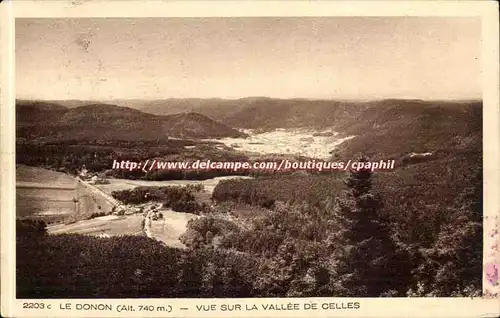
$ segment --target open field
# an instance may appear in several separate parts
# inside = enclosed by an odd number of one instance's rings
[[[109,216],[98,217],[88,220],[83,220],[67,225],[62,224],[58,225],[49,226],[47,231],[51,234],[57,234],[70,233],[92,235],[114,236],[121,235],[139,235],[143,234],[142,222],[143,218],[143,214],[135,214],[133,215],[123,216],[107,215]]]
[[[71,176],[67,174],[46,169],[18,164],[16,166],[16,183],[25,182],[44,183],[48,186],[52,186],[67,187],[75,188],[76,180]]]
[[[76,180],[69,175],[41,168],[25,166],[26,165],[16,165],[16,215],[19,217],[38,217],[43,218],[48,221],[59,221],[71,215],[75,214],[75,204],[73,201],[76,195]]]
[[[150,229],[151,237],[166,244],[167,245],[173,247],[177,247],[181,248],[185,247],[179,240],[180,236],[186,232],[187,224],[190,219],[197,218],[198,216],[194,214],[181,212],[176,212],[169,209],[164,210],[160,210],[163,215],[163,218],[155,221],[151,220],[149,225]],[[149,223],[149,220],[145,221]]]
[[[37,189],[33,188],[16,188],[16,213],[18,217],[22,217],[42,215],[70,215],[75,213],[75,203],[73,203],[72,199],[74,195],[74,190]]]

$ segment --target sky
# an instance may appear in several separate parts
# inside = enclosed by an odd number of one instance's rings
[[[16,98],[53,100],[74,99],[94,100],[123,99],[203,98],[238,98],[252,96],[264,96],[281,98],[357,99],[408,98],[433,99],[464,99],[481,98],[481,22],[479,18],[458,17],[319,17],[246,18],[80,18],[64,19],[56,18],[16,19]]]

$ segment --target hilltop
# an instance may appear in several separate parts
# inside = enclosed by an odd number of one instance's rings
[[[18,137],[31,138],[35,137],[54,138],[58,140],[70,139],[75,140],[150,140],[165,139],[169,137],[200,138],[238,137],[245,136],[238,131],[200,114],[192,113],[187,113],[172,115],[156,115],[143,112],[136,109],[114,105],[97,103],[73,108],[69,108],[52,102],[35,102],[17,101],[16,106],[17,132]]]
[[[49,123],[61,117],[68,109],[61,105],[54,103],[50,102],[32,101],[23,101],[16,104],[16,123],[19,125],[37,125],[43,123]]]

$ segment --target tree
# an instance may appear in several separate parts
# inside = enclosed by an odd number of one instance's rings
[[[457,199],[459,208],[452,213],[450,221],[442,226],[435,244],[430,249],[422,249],[422,262],[415,273],[419,280],[418,290],[411,291],[418,296],[460,296],[464,297],[481,295],[482,286],[482,268],[483,262],[482,253],[483,249],[482,208],[482,172],[480,161],[477,166],[473,167],[471,173],[470,183],[462,194],[458,195]]]
[[[404,295],[408,287],[409,269],[404,252],[399,250],[391,234],[389,222],[383,213],[383,205],[380,197],[372,193],[372,172],[368,169],[362,169],[358,171],[351,171],[345,183],[348,188],[345,198],[337,200],[335,212],[336,228],[329,242],[334,245],[334,255],[338,277],[332,289],[341,296],[360,296],[371,297]],[[364,158],[359,161],[366,161]]]
[[[16,235],[17,239],[34,239],[42,237],[46,235],[47,233],[46,223],[42,220],[20,219],[16,219]]]

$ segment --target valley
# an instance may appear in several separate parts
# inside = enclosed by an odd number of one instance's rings
[[[230,268],[245,267],[249,277],[262,271],[279,278],[272,262],[281,262],[291,253],[320,271],[335,250],[331,241],[338,233],[336,214],[349,194],[346,180],[354,175],[347,171],[324,173],[300,171],[276,172],[204,170],[176,171],[110,169],[114,160],[211,161],[258,161],[285,158],[292,160],[313,158],[323,160],[349,160],[363,156],[371,160],[393,159],[397,162],[394,170],[374,172],[370,177],[370,187],[383,204],[380,211],[401,245],[416,259],[422,249],[442,250],[443,235],[449,235],[446,225],[458,220],[474,221],[481,208],[476,201],[482,168],[481,102],[448,102],[409,100],[387,100],[366,102],[342,101],[280,100],[261,98],[251,98],[236,101],[200,100],[168,101],[169,107],[157,108],[154,115],[136,109],[103,103],[69,107],[52,102],[20,103],[17,109],[17,218],[45,220],[49,244],[75,240],[75,246],[106,246],[108,253],[123,253],[112,244],[125,239],[138,251],[145,250],[142,244],[159,249],[157,253],[191,253],[193,265],[211,254]],[[301,283],[306,272],[297,271],[291,279],[294,285]],[[276,286],[289,286],[275,294],[293,293],[292,283],[280,282]],[[143,252],[136,262],[143,263],[145,259],[158,258]],[[190,113],[174,113],[183,104]],[[265,284],[263,295],[274,295]],[[166,262],[178,265],[182,260],[177,258]],[[84,169],[87,173],[81,181],[77,177]],[[248,284],[261,288],[257,279]]]
[[[301,156],[326,160],[330,158],[335,148],[342,143],[355,137],[356,136],[340,137],[338,132],[333,132],[329,130],[324,131],[311,129],[285,129],[281,128],[266,132],[260,132],[253,130],[241,130],[249,137],[243,138],[236,138],[228,137],[216,140],[236,150],[244,152],[254,153],[260,155],[277,154]]]
[[[7,249],[7,258],[14,257],[15,299],[38,299],[12,314],[31,314],[27,310],[47,299],[72,299],[78,304],[123,300],[128,313],[105,312],[101,315],[176,315],[249,316],[234,303],[257,299],[314,309],[310,300],[329,299],[330,303],[318,303],[318,316],[378,314],[363,299],[459,299],[480,304],[473,312],[493,312],[500,287],[498,251],[492,251],[497,232],[491,222],[495,182],[496,136],[483,134],[498,126],[494,115],[498,95],[491,95],[494,53],[485,26],[496,26],[485,5],[475,10],[436,3],[428,9],[459,14],[427,14],[409,2],[380,15],[378,6],[360,6],[361,11],[303,1],[279,9],[277,3],[235,3],[211,17],[206,11],[214,6],[160,1],[148,4],[149,18],[135,13],[145,6],[127,6],[133,13],[120,19],[120,9],[108,18],[84,0],[72,2],[68,17],[17,13],[8,36],[15,45],[15,78],[7,87],[15,101],[6,99],[4,133],[12,136],[11,122],[15,119],[15,146],[6,144],[6,168],[16,166],[16,206],[2,216],[15,221],[15,250]],[[174,307],[176,300],[194,298],[204,306]],[[360,299],[359,312],[335,299]],[[449,313],[444,306],[419,306],[438,314]],[[258,306],[262,316],[285,307]],[[70,300],[61,303],[60,310],[73,306]],[[140,309],[129,299],[141,299]],[[406,314],[410,311],[405,307],[393,311]],[[201,14],[182,14],[199,8]],[[159,2],[169,2],[162,12]],[[216,299],[224,306],[209,304]]]

